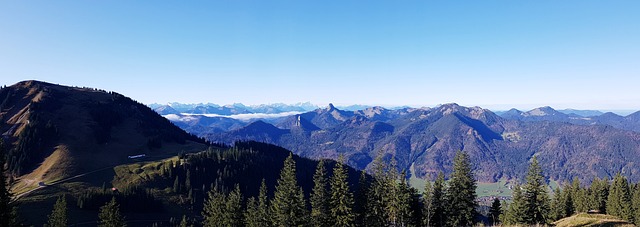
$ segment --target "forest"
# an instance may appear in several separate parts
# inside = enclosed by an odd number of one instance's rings
[[[502,201],[496,197],[487,212],[480,214],[476,191],[476,182],[469,156],[464,152],[457,152],[453,163],[454,171],[448,176],[440,173],[434,182],[428,182],[422,192],[409,186],[405,172],[398,172],[393,163],[379,158],[375,160],[375,167],[368,174],[363,171],[358,173],[344,165],[342,161],[321,160],[317,162],[299,158],[283,149],[270,145],[252,142],[243,142],[222,150],[210,150],[194,154],[182,154],[178,162],[169,162],[158,166],[159,177],[147,181],[145,187],[163,188],[185,199],[181,203],[197,213],[167,222],[174,226],[457,226],[490,225],[521,225],[550,224],[554,221],[577,213],[594,212],[612,215],[639,224],[640,217],[640,184],[631,184],[620,173],[611,180],[595,178],[589,185],[583,184],[577,180],[551,191],[546,182],[543,171],[534,156],[531,162],[525,181],[515,186],[511,201]],[[127,222],[124,212],[153,212],[162,209],[162,204],[151,190],[140,187],[121,188],[117,193],[104,187],[85,191],[81,195],[60,196],[52,209],[47,226],[66,226],[70,224],[67,217],[68,201],[75,196],[76,206],[81,209],[94,210],[98,213],[98,226],[125,226]],[[0,204],[1,226],[20,226],[16,205],[9,190],[8,182],[3,173],[1,181]],[[286,156],[283,163],[276,168],[281,171],[260,171],[271,162],[264,159],[269,154],[275,156]],[[271,150],[264,154],[255,150]],[[156,223],[155,226],[166,226],[166,223]]]

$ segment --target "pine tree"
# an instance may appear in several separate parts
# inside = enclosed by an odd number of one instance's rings
[[[295,162],[293,159],[291,152],[284,162],[284,166],[281,172],[279,180],[277,182],[274,198],[271,204],[271,213],[273,224],[276,226],[299,226],[306,225],[308,218],[303,192],[297,183],[295,167]]]
[[[260,221],[260,220],[258,216],[258,204],[255,197],[250,197],[247,201],[247,207],[244,215],[245,225],[245,226],[250,227],[261,227],[261,225],[259,225]]]
[[[594,201],[594,206],[590,209],[595,209],[600,211],[602,213],[606,213],[606,204],[608,197],[609,185],[609,181],[607,178],[603,179],[600,179],[596,177],[592,182],[590,186],[590,194],[591,192],[590,200]]]
[[[431,226],[444,226],[447,220],[445,203],[446,203],[445,196],[444,198],[446,188],[444,174],[441,172],[439,172],[434,183],[432,196],[433,200],[432,203],[432,207],[433,213],[431,219]]]
[[[634,209],[634,223],[636,226],[640,226],[640,183],[639,183],[635,185],[633,192],[632,200],[632,204]]]
[[[502,212],[502,210],[501,203],[499,198],[494,198],[494,199],[491,206],[489,210],[489,223],[492,225],[497,225],[499,222],[500,224],[500,219],[499,219]]]
[[[549,218],[548,214],[549,208],[549,202],[547,188],[544,178],[542,174],[542,170],[539,165],[535,156],[534,156],[530,165],[528,173],[526,177],[526,183],[524,187],[523,197],[526,210],[523,224],[545,224]]]
[[[565,212],[566,214],[565,202],[564,198],[566,197],[559,187],[554,190],[552,202],[551,201],[550,214],[551,220],[555,221],[563,218],[566,217]]]
[[[243,222],[243,217],[242,206],[243,198],[238,184],[236,184],[234,190],[229,194],[225,200],[225,211],[226,217],[223,223],[224,226],[243,226],[244,220]]]
[[[327,176],[326,170],[324,166],[324,160],[321,160],[318,164],[313,179],[314,185],[310,199],[311,205],[311,218],[312,226],[331,226],[330,218],[331,213],[329,210],[330,200],[329,194],[327,190]]]
[[[503,223],[509,225],[514,225],[526,223],[524,217],[527,211],[525,200],[522,190],[522,188],[520,185],[516,184],[513,189],[512,198],[512,202],[508,206],[508,208],[503,217],[502,220]]]
[[[49,218],[47,226],[52,227],[66,227],[68,222],[67,217],[67,204],[65,196],[64,195],[59,197],[54,205],[52,212],[48,217]]]
[[[15,200],[13,199],[13,195],[10,191],[11,186],[7,181],[6,177],[9,173],[8,169],[5,168],[5,156],[8,152],[5,147],[4,142],[0,137],[0,226],[13,226],[18,225],[17,214],[17,208],[15,205]]]
[[[413,210],[411,209],[412,199],[412,192],[411,188],[406,181],[406,175],[404,170],[401,175],[400,182],[396,185],[397,189],[397,193],[396,195],[398,203],[398,218],[397,222],[395,226],[408,226],[413,220]]]
[[[618,173],[614,178],[613,182],[610,187],[607,203],[607,214],[615,216],[622,218],[626,220],[633,220],[633,211],[632,206],[631,195],[629,190],[629,186],[625,177]]]
[[[354,206],[354,210],[356,217],[356,226],[366,226],[366,210],[368,198],[367,197],[369,191],[370,185],[367,176],[366,172],[363,170],[360,175],[358,184],[358,188],[355,197],[356,197]]]
[[[266,182],[263,178],[257,200],[253,197],[248,200],[247,205],[247,211],[245,214],[245,222],[246,226],[253,227],[265,227],[270,226],[270,218],[268,215],[268,206],[267,191]]]
[[[388,216],[386,210],[387,205],[385,199],[388,192],[387,183],[387,165],[382,162],[382,155],[380,155],[373,161],[373,172],[374,178],[372,184],[371,184],[367,193],[367,200],[365,206],[366,210],[365,215],[365,226],[386,226],[387,224]]]
[[[588,203],[587,192],[583,187],[582,189],[579,179],[576,177],[574,177],[571,187],[572,195],[573,206],[573,210],[578,213],[580,212],[584,212],[588,211],[589,207]]]
[[[124,218],[120,213],[119,205],[116,201],[114,196],[110,201],[100,208],[99,217],[99,222],[98,227],[126,227],[126,223],[125,223]]]
[[[430,181],[427,180],[425,184],[425,185],[422,197],[423,211],[423,217],[422,224],[427,227],[433,226],[432,225],[431,220],[433,216],[433,199],[434,201],[433,193],[434,189]]]
[[[181,227],[188,227],[190,226],[188,221],[186,217],[186,215],[183,215],[182,219],[179,225]]]
[[[239,185],[236,185],[233,191],[226,195],[214,188],[209,192],[209,198],[205,203],[203,211],[204,221],[203,226],[223,226],[230,227],[243,226],[244,222],[242,208],[242,195],[240,191]]]
[[[355,217],[352,210],[354,202],[353,201],[353,195],[351,194],[348,182],[346,170],[341,162],[342,161],[338,161],[335,166],[333,171],[333,175],[331,179],[331,193],[330,204],[331,216],[334,226],[354,226],[355,221]]]
[[[219,223],[223,223],[225,220],[225,196],[218,190],[214,186],[208,193],[208,197],[204,204],[202,214],[204,218],[203,226],[207,227],[211,227],[218,226]]]
[[[476,201],[476,182],[472,171],[470,159],[466,152],[458,151],[454,159],[453,172],[446,192],[447,210],[448,221],[447,225],[452,226],[469,226],[473,225],[476,213],[475,208],[477,206]]]

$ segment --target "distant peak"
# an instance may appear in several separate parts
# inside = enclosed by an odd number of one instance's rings
[[[331,103],[329,103],[328,108],[328,110],[332,110],[336,109],[334,105]]]

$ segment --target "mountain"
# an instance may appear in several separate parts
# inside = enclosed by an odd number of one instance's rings
[[[19,196],[20,204],[17,211],[26,225],[42,226],[46,221],[54,202],[64,194],[68,202],[67,210],[70,225],[96,224],[98,208],[113,198],[120,204],[121,211],[130,226],[175,226],[173,219],[179,219],[184,215],[193,220],[201,221],[201,211],[208,192],[213,187],[229,191],[238,183],[244,196],[256,196],[262,180],[266,182],[269,195],[273,194],[284,160],[291,152],[281,147],[257,142],[240,142],[231,147],[210,144],[199,138],[185,132],[148,107],[118,93],[89,88],[71,87],[36,81],[26,81],[0,89],[0,131],[9,148],[8,154],[9,168],[13,176],[17,176],[19,184],[11,189]],[[313,177],[318,161],[307,159],[294,155],[297,179],[307,198],[311,192]],[[263,138],[276,138],[285,131],[262,121],[256,121],[236,131],[241,135],[247,136],[264,134]],[[347,167],[348,183],[355,193],[360,173],[355,169]],[[183,117],[193,117],[202,122],[212,120],[206,116],[179,115]],[[331,174],[336,162],[326,161],[327,174]],[[311,127],[302,119],[298,126],[302,128]],[[170,111],[173,107],[163,107],[165,111]],[[142,154],[143,157],[133,158],[129,157]]]
[[[262,124],[249,130],[240,129],[219,133],[213,133],[206,136],[210,141],[230,143],[236,140],[255,138],[282,146],[305,157],[337,159],[342,154],[350,165],[359,169],[368,169],[375,158],[380,156],[389,162],[393,156],[400,171],[404,170],[420,178],[432,178],[440,171],[450,174],[452,159],[456,151],[463,150],[469,153],[475,166],[477,179],[483,182],[492,182],[503,179],[522,179],[531,157],[537,156],[549,179],[561,181],[578,177],[585,183],[596,177],[610,177],[620,170],[634,181],[640,180],[640,164],[627,161],[640,159],[640,133],[602,124],[574,124],[562,121],[577,117],[556,111],[549,107],[538,108],[527,112],[512,110],[507,112],[513,117],[503,118],[488,110],[477,107],[465,107],[454,104],[445,104],[434,108],[404,109],[392,114],[385,114],[388,110],[381,108],[358,112],[341,111],[333,106],[290,117],[308,120],[304,124],[317,126],[304,130],[294,130],[290,119],[278,127]],[[512,119],[518,116],[523,119]]]
[[[247,125],[249,123],[232,118],[224,117],[210,117],[203,115],[172,114],[167,114],[162,116],[167,118],[174,124],[184,130],[196,135],[204,134],[214,132],[219,132],[228,131],[234,129],[240,128]]]
[[[194,114],[213,114],[227,116],[231,115],[259,113],[264,114],[274,114],[290,112],[304,112],[313,110],[319,107],[308,102],[304,103],[289,104],[279,103],[270,104],[250,105],[248,106],[241,103],[236,103],[222,106],[210,103],[202,104],[204,103],[194,104],[170,103],[165,105],[156,103],[148,105],[162,115],[183,113]],[[169,112],[165,110],[169,108],[176,110]]]
[[[501,113],[500,116],[507,119],[522,121],[544,121],[561,122],[582,125],[606,125],[625,130],[640,132],[640,111],[631,114],[625,117],[610,112],[604,113],[597,111],[581,111],[569,109],[557,111],[552,108],[547,106],[538,108],[525,112],[514,109]]]
[[[574,114],[583,117],[589,117],[598,116],[603,114],[603,112],[596,110],[585,110],[569,109],[565,109],[563,110],[557,110],[560,112],[566,114]]]
[[[107,167],[129,162],[129,155],[146,154],[146,159],[151,160],[169,157],[181,152],[197,151],[204,149],[206,142],[180,129],[148,107],[118,93],[89,88],[70,87],[37,81],[24,81],[0,90],[0,131],[3,138],[10,147],[8,154],[9,168],[13,175],[19,177],[21,184],[28,187],[42,181],[48,182]]]

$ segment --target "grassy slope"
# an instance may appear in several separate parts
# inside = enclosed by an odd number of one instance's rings
[[[581,213],[573,216],[562,219],[555,222],[553,224],[558,227],[590,226],[592,227],[601,226],[605,226],[630,227],[634,225],[626,221],[620,219],[614,216],[607,215],[601,214],[591,214]]]

